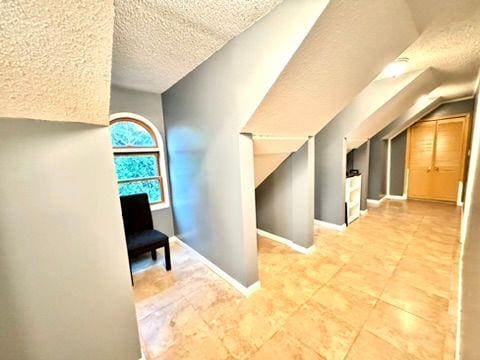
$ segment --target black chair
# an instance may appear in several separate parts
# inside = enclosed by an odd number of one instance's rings
[[[138,194],[120,197],[123,220],[131,273],[131,258],[150,251],[153,260],[157,260],[157,256],[156,249],[164,247],[166,268],[167,272],[171,270],[171,263],[168,236],[154,229],[150,207],[147,194]]]

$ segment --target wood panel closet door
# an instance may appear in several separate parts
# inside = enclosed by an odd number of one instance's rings
[[[463,177],[462,173],[464,160],[465,122],[465,117],[440,120],[437,121],[437,125],[435,146],[431,195],[431,199],[450,201],[457,201],[458,185]]]
[[[432,166],[435,142],[436,122],[434,121],[430,121],[426,122],[418,122],[410,128],[409,170],[408,191],[408,196],[414,198],[428,199],[431,197],[432,179]]]
[[[454,118],[418,122],[410,128],[408,196],[412,198],[448,201],[457,201],[459,183],[463,178],[468,127],[467,118],[463,116]]]

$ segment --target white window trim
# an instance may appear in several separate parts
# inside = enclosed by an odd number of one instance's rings
[[[137,152],[159,152],[159,163],[164,195],[164,202],[150,205],[151,211],[165,209],[170,207],[170,201],[168,177],[166,169],[166,162],[164,142],[162,136],[153,122],[142,116],[134,113],[126,112],[118,112],[120,113],[110,114],[109,121],[111,122],[118,119],[125,118],[131,118],[142,122],[152,130],[157,141],[158,148],[141,148],[134,150]],[[129,149],[112,149],[113,153],[129,152]]]

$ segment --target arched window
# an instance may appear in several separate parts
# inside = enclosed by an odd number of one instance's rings
[[[146,119],[138,115],[127,113],[121,113],[110,116],[110,127],[111,141],[114,153],[114,159],[116,172],[120,195],[128,195],[142,193],[147,193],[148,195],[152,210],[169,207],[168,185],[166,181],[166,174],[165,159],[163,151],[163,142],[161,136],[158,131],[152,123]]]

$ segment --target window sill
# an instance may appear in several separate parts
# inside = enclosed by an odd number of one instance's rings
[[[156,204],[150,205],[151,212],[156,211],[169,208],[170,207],[169,203],[159,203],[161,204]]]

